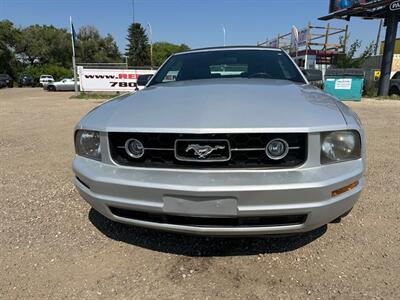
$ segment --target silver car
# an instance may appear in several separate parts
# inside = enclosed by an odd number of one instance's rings
[[[361,121],[347,106],[310,84],[308,79],[321,80],[320,72],[301,71],[283,50],[254,47],[225,47],[202,49],[176,54],[169,58],[147,84],[146,88],[134,94],[118,97],[99,106],[87,114],[77,125],[74,133],[76,154],[73,164],[74,182],[82,197],[96,210],[111,220],[144,227],[193,234],[230,236],[297,233],[313,230],[341,217],[353,208],[364,185],[365,143]]]
[[[60,81],[56,82],[51,82],[46,85],[47,86],[47,90],[52,91],[74,91],[75,87],[75,83],[74,79],[69,78],[65,78]],[[77,81],[78,89],[79,91],[79,81]]]

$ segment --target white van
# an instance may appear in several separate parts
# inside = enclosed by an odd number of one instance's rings
[[[39,83],[44,87],[48,85],[50,83],[54,82],[54,79],[52,75],[41,75],[40,78]]]

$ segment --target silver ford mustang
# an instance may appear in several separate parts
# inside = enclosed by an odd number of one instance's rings
[[[348,107],[310,84],[309,80],[321,80],[321,74],[314,71],[301,71],[283,50],[256,47],[225,47],[202,49],[176,54],[169,58],[147,84],[145,90],[115,98],[99,106],[87,114],[77,125],[74,133],[76,154],[73,164],[74,182],[82,197],[96,210],[111,220],[145,227],[185,233],[209,235],[251,235],[297,233],[313,230],[345,215],[354,207],[364,184],[365,145],[363,129],[359,119]]]

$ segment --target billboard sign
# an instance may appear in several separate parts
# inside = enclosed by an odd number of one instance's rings
[[[364,5],[370,2],[377,1],[375,0],[330,0],[330,5],[329,12],[332,13],[341,10],[352,8]]]
[[[291,49],[297,49],[303,46],[306,46],[310,39],[310,29],[308,26],[300,30],[299,30],[294,26],[292,26],[291,39]]]
[[[305,46],[308,42],[310,38],[310,29],[308,26],[304,28],[300,30],[299,29],[298,36],[298,47]]]
[[[291,49],[297,49],[298,47],[299,36],[299,32],[297,28],[294,26],[292,26],[291,35]]]
[[[78,72],[80,80],[80,85],[81,91],[115,91],[113,92],[122,91],[132,91],[136,90],[136,86],[137,79],[140,75],[153,74],[157,71],[153,70],[133,69],[87,69],[82,67],[78,67]]]

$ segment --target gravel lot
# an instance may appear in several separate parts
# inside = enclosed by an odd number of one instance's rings
[[[354,211],[339,224],[333,224],[302,236],[279,238],[256,238],[222,239],[185,236],[153,231],[110,222],[94,211],[82,200],[72,185],[71,163],[74,153],[72,135],[74,124],[100,101],[68,99],[71,93],[49,93],[40,89],[16,88],[0,90],[0,219],[0,299],[41,298],[93,299],[110,297],[136,299],[215,299],[219,298],[262,299],[331,299],[400,299],[400,293],[400,101],[367,101],[349,104],[360,116],[366,128],[368,143],[368,156],[367,185]]]

